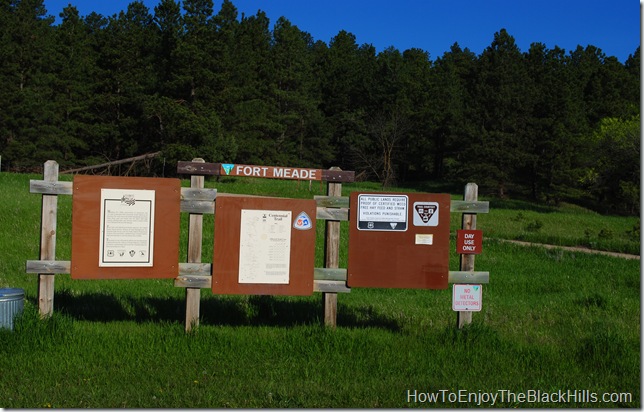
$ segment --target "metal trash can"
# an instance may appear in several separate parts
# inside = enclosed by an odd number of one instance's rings
[[[13,323],[15,316],[23,312],[24,304],[24,290],[17,288],[5,288],[0,290],[0,328],[8,328],[13,330]]]

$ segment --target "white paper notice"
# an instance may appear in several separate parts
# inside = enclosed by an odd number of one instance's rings
[[[100,232],[99,267],[153,267],[154,228],[155,190],[115,189],[101,189]]]
[[[292,211],[258,210],[252,210],[242,209],[241,214],[240,241],[239,270],[239,283],[276,284],[289,284]]]

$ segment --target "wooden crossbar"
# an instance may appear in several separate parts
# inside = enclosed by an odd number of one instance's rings
[[[215,203],[218,196],[234,196],[203,187],[203,176],[208,175],[220,175],[222,163],[205,163],[201,158],[188,162],[179,162],[177,172],[191,174],[191,187],[181,187],[180,212],[190,213],[188,255],[188,262],[178,264],[179,272],[173,286],[186,288],[186,331],[198,325],[200,289],[212,288],[212,263],[201,263],[202,223],[203,214],[215,214]],[[347,285],[347,269],[339,268],[340,222],[349,220],[349,197],[342,196],[342,182],[354,182],[354,173],[334,168],[320,171],[318,180],[326,181],[328,185],[327,196],[314,196],[317,206],[315,219],[326,221],[325,232],[325,268],[314,268],[314,292],[322,292],[326,326],[336,327],[337,294],[351,292]],[[71,261],[55,260],[57,195],[73,195],[73,182],[58,181],[58,163],[49,160],[45,165],[44,180],[30,180],[30,192],[43,195],[43,202],[40,259],[26,261],[26,273],[36,273],[39,277],[38,301],[41,317],[53,314],[54,275],[71,273]],[[475,184],[468,184],[464,200],[451,200],[450,212],[463,213],[463,228],[472,229],[476,227],[476,213],[489,213],[489,202],[478,201]],[[474,283],[481,284],[489,282],[489,272],[474,271],[474,255],[461,255],[461,267],[459,271],[449,271],[449,284]],[[471,321],[471,312],[458,312],[458,328]]]
[[[179,263],[179,273],[174,283],[176,287],[193,287],[194,283],[204,282],[203,278],[211,278],[212,268],[212,263]],[[26,273],[69,274],[71,267],[71,261],[45,260],[26,260]],[[483,271],[449,271],[448,283],[489,283],[489,272]],[[346,282],[347,278],[347,269],[343,268],[314,268],[314,281],[339,281]],[[204,283],[200,288],[211,288],[211,280],[207,280],[207,285]]]

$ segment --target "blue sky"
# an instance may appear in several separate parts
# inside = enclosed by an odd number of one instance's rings
[[[592,45],[598,47],[608,56],[615,56],[623,63],[640,45],[641,4],[635,0],[400,0],[232,0],[241,14],[252,15],[261,9],[268,15],[272,25],[283,15],[293,24],[312,35],[314,39],[328,43],[341,29],[355,34],[358,44],[373,44],[379,52],[391,45],[402,51],[414,47],[428,51],[432,60],[443,55],[456,41],[462,48],[466,47],[478,55],[492,42],[494,34],[504,27],[514,38],[522,52],[528,51],[530,44],[536,42],[544,43],[550,49],[558,46],[570,52],[578,46]],[[56,17],[69,2],[84,16],[94,11],[108,17],[126,9],[131,0],[44,0],[48,13]],[[143,0],[152,12],[159,0]],[[214,13],[219,11],[222,0],[214,0]]]

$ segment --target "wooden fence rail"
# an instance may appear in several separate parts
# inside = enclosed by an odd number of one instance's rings
[[[191,188],[181,188],[181,212],[189,213],[188,262],[178,264],[178,275],[174,281],[174,286],[186,288],[186,310],[185,327],[187,331],[198,325],[200,306],[200,289],[212,287],[212,264],[201,262],[203,214],[214,214],[216,198],[225,194],[219,194],[216,189],[205,189],[203,181],[205,175],[212,174],[216,168],[200,159],[195,159],[191,162],[180,162],[178,170],[184,170],[196,173],[191,176]],[[340,222],[349,220],[349,198],[341,196],[342,182],[353,178],[353,173],[332,169],[327,174],[328,189],[326,196],[314,196],[317,206],[317,220],[325,220],[325,268],[314,268],[314,291],[322,293],[325,326],[335,327],[337,311],[337,294],[352,291],[346,286],[347,269],[339,268]],[[39,274],[39,310],[42,317],[53,314],[54,286],[54,274],[70,274],[71,261],[60,261],[55,259],[57,200],[57,195],[73,195],[72,182],[58,181],[58,164],[54,161],[47,161],[44,170],[44,180],[30,180],[30,192],[43,195],[40,259],[26,261],[26,272]],[[475,229],[475,220],[470,217],[489,212],[489,203],[477,200],[468,190],[475,190],[476,184],[469,184],[464,201],[452,201],[450,211],[464,214],[463,228]],[[489,272],[474,271],[473,258],[464,258],[472,261],[468,264],[462,263],[460,271],[449,271],[448,283],[472,283],[481,284],[489,282]],[[462,315],[458,312],[458,327],[471,321],[471,313]]]

